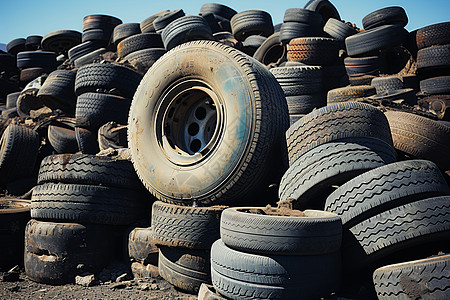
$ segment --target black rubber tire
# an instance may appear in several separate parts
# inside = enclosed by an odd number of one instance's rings
[[[288,54],[291,61],[301,62],[310,65],[328,65],[332,64],[336,62],[339,56],[339,43],[337,40],[329,38],[322,38],[312,37],[310,38],[298,38],[294,39],[289,42],[288,50]]]
[[[165,27],[162,32],[161,36],[165,49],[169,50],[181,44],[189,41],[200,40],[214,40],[212,33],[212,31],[210,27],[204,18],[200,16],[189,15],[178,18]]]
[[[327,96],[327,103],[330,104],[342,102],[353,101],[357,101],[362,99],[376,94],[376,89],[369,85],[360,85],[358,86],[351,86],[340,88],[335,89],[328,91]]]
[[[373,12],[365,16],[362,20],[362,24],[365,30],[367,30],[384,25],[395,25],[404,27],[408,22],[408,18],[405,11],[402,7],[394,6],[386,7]]]
[[[39,185],[34,188],[31,200],[31,216],[36,219],[57,220],[62,220],[85,223],[115,225],[129,225],[142,217],[145,213],[145,200],[141,194],[133,190],[99,186],[74,184],[47,184]]]
[[[24,126],[10,124],[5,130],[2,135],[0,142],[0,184],[4,184],[11,181],[22,178],[30,177],[34,169],[40,144],[39,136],[37,132]]]
[[[99,128],[98,133],[98,142],[100,150],[105,150],[109,148],[117,149],[122,148],[128,148],[127,135],[127,125],[121,125],[114,122],[109,122]]]
[[[261,46],[265,41],[268,38],[258,35],[253,35],[248,37],[242,42],[242,46],[244,47],[253,48],[253,50],[255,50]]]
[[[75,81],[75,92],[77,96],[90,92],[98,92],[99,89],[104,90],[108,92],[114,89],[114,94],[127,98],[132,98],[143,76],[129,68],[118,65],[110,64],[90,64],[81,67],[78,69]]]
[[[90,53],[98,49],[106,46],[105,44],[100,42],[94,41],[88,41],[75,46],[68,50],[68,57],[73,61],[74,61],[78,58]]]
[[[308,24],[312,25],[313,27],[317,27],[322,28],[324,23],[322,16],[318,13],[307,9],[299,8],[291,8],[286,10],[284,15],[283,22],[285,23],[290,22],[294,22]]]
[[[154,18],[153,25],[154,29],[156,33],[161,33],[163,29],[173,21],[181,17],[185,16],[184,10],[180,9],[176,9],[178,10],[171,11],[164,14],[162,14],[155,19]]]
[[[283,177],[280,183],[279,194],[280,200],[295,199],[295,208],[300,209],[324,209],[325,200],[335,189],[331,186],[340,186],[355,177],[365,172],[395,161],[395,151],[392,146],[382,141],[376,139],[372,139],[372,144],[366,146],[345,142],[327,143],[313,149],[300,157],[292,164]],[[388,161],[384,161],[383,157],[391,157]]]
[[[219,228],[220,224],[220,217],[222,212],[227,206],[197,207],[185,207],[171,204],[167,204],[160,201],[153,202],[152,213],[152,226],[154,243],[161,246],[180,247],[191,249],[209,249],[214,241],[220,238]]]
[[[152,48],[164,48],[160,33],[143,33],[141,34],[137,34],[129,37],[121,41],[117,46],[117,53],[120,59],[133,52],[145,49]]]
[[[348,56],[356,56],[365,54],[373,51],[380,50],[390,47],[399,45],[405,40],[408,35],[408,33],[403,27],[394,25],[385,25],[362,32],[360,32],[354,35],[350,36],[345,39],[345,43]]]
[[[30,201],[12,197],[3,197],[0,201],[0,240],[2,240],[2,246],[0,249],[0,268],[10,269],[16,265],[23,265],[23,260],[24,238],[25,227],[30,218]]]
[[[120,42],[124,39],[129,37],[133,35],[139,34],[141,33],[140,24],[138,23],[125,23],[118,25],[114,28],[112,38],[112,42],[117,45]]]
[[[219,26],[218,21],[215,16],[215,15],[211,13],[207,13],[203,14],[199,13],[199,14],[206,22],[210,28],[213,34],[222,31],[220,27]]]
[[[416,37],[416,41],[418,49],[422,49],[436,45],[441,45],[450,44],[450,39],[449,35],[450,31],[450,22],[442,22],[444,23],[439,23],[431,25],[421,28],[417,31]]]
[[[138,72],[144,75],[153,64],[161,57],[167,52],[164,48],[153,48],[151,49],[145,49],[133,52],[124,57],[123,60],[127,60]]]
[[[344,228],[348,228],[357,224],[382,212],[405,204],[435,196],[440,196],[450,194],[450,189],[447,185],[445,179],[437,166],[433,162],[422,160],[409,160],[390,164],[367,172],[356,177],[342,185],[329,196],[326,201],[325,210],[336,213],[341,217]]]
[[[417,201],[400,206],[381,213],[370,218],[350,228],[348,235],[344,234],[342,248],[344,272],[346,273],[366,268],[370,265],[377,267],[387,258],[396,254],[401,253],[400,260],[410,251],[414,251],[418,246],[432,245],[433,242],[440,242],[448,239],[450,235],[450,196],[441,196]],[[429,248],[430,253],[435,253],[433,249]],[[354,264],[355,259],[358,259],[358,264]]]
[[[161,277],[182,291],[194,294],[198,293],[201,283],[211,283],[210,266],[210,255],[209,251],[203,250],[194,250],[179,248],[161,247],[159,250],[159,257],[158,268]]]
[[[270,69],[270,72],[274,75],[281,87],[286,97],[302,95],[315,94],[321,92],[322,88],[322,71],[321,67],[309,66],[290,66],[286,67],[279,67]]]
[[[418,51],[417,60],[417,67],[419,70],[423,69],[446,68],[450,67],[450,44],[445,45],[428,47],[422,49]]]
[[[385,91],[390,91],[395,90],[402,89],[405,87],[401,77],[397,76],[390,76],[386,77],[377,77],[372,80],[371,85],[376,88],[377,93],[381,93]]]
[[[7,95],[6,102],[6,109],[8,109],[15,108],[16,106],[17,100],[21,92],[14,92],[16,93],[11,93]]]
[[[450,289],[450,254],[443,254],[418,260],[389,265],[376,269],[373,275],[373,280],[378,299],[382,300],[386,300],[394,298],[399,299],[408,299],[412,298],[419,299],[448,299],[450,296],[449,287]]]
[[[75,119],[76,117],[76,126],[96,131],[103,125],[110,121],[114,121],[121,124],[126,124],[129,110],[131,104],[131,100],[119,96],[97,93],[83,93],[78,98],[76,104]]]
[[[200,14],[201,15],[209,13],[220,16],[221,17],[230,20],[237,12],[233,9],[227,6],[215,3],[206,3],[201,6],[199,15]]]
[[[320,36],[324,35],[321,32],[320,27],[313,27],[312,25],[308,24],[293,22],[287,22],[283,23],[280,29],[280,34],[279,39],[283,44],[287,44],[293,39],[304,37],[311,37]]]
[[[43,37],[38,35],[32,35],[27,37],[25,43],[25,47],[27,51],[33,51],[37,50],[41,48],[41,42]]]
[[[23,38],[18,38],[10,41],[6,46],[6,51],[11,54],[15,56],[20,52],[22,52],[26,50],[25,48],[25,44],[26,40]]]
[[[274,33],[272,18],[270,14],[264,11],[260,10],[247,10],[234,15],[230,20],[232,32],[236,39],[240,41],[244,41],[248,36],[255,35],[261,35],[267,37]]]
[[[147,228],[135,228],[129,233],[128,240],[128,257],[132,259],[140,262],[144,264],[151,264],[156,266],[158,263],[158,255],[159,251],[153,240],[153,232],[151,227]]]
[[[428,94],[449,94],[450,92],[450,76],[443,76],[439,77],[435,77],[420,81],[420,90]]]
[[[323,78],[322,82],[324,92],[328,92],[330,90],[341,87],[348,86],[349,84],[349,78],[346,71],[344,64],[336,64],[338,65],[322,66],[323,74]]]
[[[90,41],[100,43],[106,45],[108,45],[111,39],[111,37],[112,31],[101,28],[97,28],[99,29],[93,29],[83,32],[81,42],[84,43]]]
[[[323,28],[323,31],[332,37],[340,41],[343,41],[348,37],[357,33],[357,30],[344,22],[343,21],[332,18],[330,18],[326,23]]]
[[[47,74],[47,75],[54,71],[54,68],[53,68],[52,68],[32,67],[34,68],[27,68],[20,71],[20,79],[21,83],[25,85],[42,75]]]
[[[277,32],[268,37],[255,52],[253,56],[255,59],[267,66],[271,64],[276,64],[274,65],[279,66],[286,58],[287,51],[285,46],[280,42],[280,34],[281,33]]]
[[[38,177],[38,184],[55,183],[77,184],[96,185],[136,190],[138,191],[142,190],[142,185],[134,171],[131,161],[102,156],[80,154],[61,154],[48,156],[43,159],[40,166]]]
[[[371,84],[372,80],[377,77],[373,75],[364,75],[362,76],[349,77],[348,79],[351,86],[372,85]]]
[[[366,137],[370,137],[377,138],[391,145],[393,144],[388,122],[386,118],[381,111],[377,108],[368,104],[356,102],[344,102],[330,105],[311,112],[289,128],[286,132],[287,147],[290,165],[299,157],[308,151],[320,145],[328,142],[341,140],[349,138]]]
[[[450,152],[450,139],[448,138],[450,134],[450,128],[436,121],[420,116],[404,112],[396,111],[387,111],[385,114],[388,120],[391,129],[394,146],[397,150],[417,158],[426,159],[430,160],[436,163],[441,170],[450,170],[450,161],[447,156]]]
[[[100,48],[75,59],[74,62],[73,62],[76,68],[79,68],[85,65],[100,61],[101,55],[102,55],[108,51],[104,48]]]
[[[113,16],[107,15],[88,15],[83,18],[82,31],[85,32],[89,30],[96,29],[104,29],[109,31],[112,32],[114,27],[120,24],[123,24],[121,20]]]
[[[415,91],[412,89],[399,89],[397,90],[386,91],[376,94],[378,95],[371,96],[370,99],[379,101],[380,102],[385,105],[391,103],[395,101],[402,101],[402,103],[413,106],[413,105],[417,104],[417,99]]]
[[[56,70],[49,74],[49,75],[40,89],[37,95],[39,98],[45,105],[53,110],[60,109],[67,114],[73,116],[75,111],[75,107],[77,100],[74,90],[76,72],[69,70]]]
[[[371,56],[369,57],[353,58],[349,57],[345,58],[344,62],[347,73],[350,76],[356,76],[373,75],[378,76],[380,73],[381,62],[379,56]]]
[[[339,20],[341,19],[339,14],[336,8],[330,1],[326,0],[313,0],[315,1],[310,1],[306,4],[304,8],[317,12],[322,15],[322,19],[323,18],[325,22],[330,18],[334,18]]]
[[[49,143],[56,152],[57,153],[74,153],[79,151],[78,144],[76,138],[74,128],[70,129],[66,127],[62,127],[53,125],[49,125],[47,134]]]
[[[279,209],[272,209],[275,215],[267,214],[262,208],[252,207],[242,207],[240,208],[229,208],[223,211],[220,226],[220,236],[223,242],[228,246],[237,250],[253,253],[273,254],[280,255],[315,255],[335,252],[339,250],[341,243],[342,231],[342,227],[340,219],[337,215],[321,211],[311,210],[307,210],[303,212],[306,216],[296,216],[294,211],[289,211],[284,213],[280,213]]]
[[[15,72],[17,72],[16,59],[17,58],[12,55],[7,53],[0,53],[0,71]]]
[[[44,51],[24,51],[17,54],[17,66],[19,69],[23,69],[36,67],[49,68],[49,69],[57,67],[56,57],[56,53],[52,52]]]
[[[43,50],[53,51],[57,53],[63,53],[75,46],[81,43],[82,34],[80,32],[71,30],[58,30],[49,33],[45,35],[42,39],[41,44]]]
[[[340,252],[323,255],[300,256],[270,255],[257,255],[235,250],[225,244],[221,239],[213,244],[211,251],[211,275],[214,288],[222,295],[231,299],[297,299],[299,295],[307,299],[317,299],[328,296],[339,289],[341,272],[340,257]]]
[[[288,108],[289,115],[298,115],[300,114],[305,115],[311,112],[316,109],[326,106],[326,97],[324,93],[318,93],[314,94],[306,95],[286,96]]]
[[[163,10],[151,16],[140,23],[140,29],[142,33],[155,32],[157,32],[156,31],[153,25],[153,21],[160,16],[164,15],[170,12],[169,10]]]
[[[187,205],[194,203],[201,205],[230,201],[245,202],[256,200],[256,196],[266,181],[277,181],[286,166],[283,162],[284,154],[275,154],[283,143],[283,133],[289,124],[286,101],[279,84],[264,66],[252,58],[233,48],[211,41],[196,41],[184,44],[169,52],[156,62],[145,76],[133,100],[129,117],[128,138],[132,159],[136,170],[144,184],[157,198],[167,202]],[[244,143],[250,147],[242,145],[243,152],[231,149],[224,145],[215,149],[216,155],[211,155],[206,163],[200,166],[195,163],[194,169],[173,164],[166,153],[172,153],[172,147],[156,147],[160,130],[152,127],[164,116],[158,112],[158,107],[169,106],[169,102],[162,102],[158,100],[165,89],[172,83],[185,77],[185,73],[188,68],[191,80],[196,88],[192,91],[198,96],[200,92],[204,95],[203,84],[214,87],[214,92],[221,96],[216,105],[221,105],[221,100],[226,102],[224,114],[234,116],[227,119],[234,123],[223,124],[224,133],[218,139],[231,139],[239,144]],[[233,129],[242,126],[253,131],[256,135],[246,133],[238,139],[228,135]],[[196,152],[182,144],[179,161],[192,161],[192,155]],[[166,76],[163,70],[171,69],[178,61],[180,68]],[[221,72],[222,68],[235,70],[232,77]],[[153,165],[156,172],[153,176],[148,171],[148,165]],[[237,87],[232,91],[223,87],[224,83]],[[193,60],[192,64],[180,63],[187,57]],[[157,130],[157,136],[145,134],[150,130]],[[237,107],[239,111],[228,112],[227,107]],[[210,173],[211,168],[220,169],[219,173]],[[145,144],[149,151],[138,151]],[[168,135],[171,140],[182,143],[173,136]],[[225,155],[231,155],[229,160],[223,160]],[[206,88],[207,93],[214,93],[210,88]],[[176,178],[183,179],[183,183],[177,182]],[[166,120],[170,123],[169,116],[165,116]],[[218,64],[217,59],[224,61]],[[245,112],[238,107],[246,108]],[[216,71],[211,74],[211,68]],[[185,91],[180,87],[179,92]]]
[[[63,223],[45,222],[34,220],[30,220],[25,231],[25,272],[28,278],[34,281],[53,285],[58,284],[75,283],[75,276],[87,272],[98,272],[112,261],[112,255],[111,247],[115,246],[112,238],[112,228],[108,226],[89,224]]]
[[[97,132],[93,132],[87,129],[85,129],[81,127],[75,127],[75,132],[78,145],[79,148],[82,154],[97,154],[99,151],[99,147],[97,139]]]

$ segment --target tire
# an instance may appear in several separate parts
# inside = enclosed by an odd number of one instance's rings
[[[62,220],[84,223],[116,225],[129,225],[137,220],[144,214],[145,204],[144,200],[141,194],[133,190],[99,186],[72,184],[59,184],[49,184],[39,185],[34,188],[31,201],[31,216],[36,219],[55,220]]]
[[[164,28],[161,35],[164,46],[167,51],[181,44],[189,41],[200,40],[214,40],[210,26],[208,24],[204,18],[200,16],[194,16],[184,16],[177,19],[172,22]]]
[[[403,89],[404,88],[404,84],[401,78],[402,77],[394,76],[391,76],[387,77],[377,77],[372,80],[371,85],[376,88],[377,93],[381,93],[385,91],[390,91],[394,90]]]
[[[28,278],[37,282],[55,285],[56,284],[75,283],[75,276],[87,272],[98,272],[112,261],[112,255],[111,247],[115,246],[112,238],[112,230],[106,226],[91,224],[61,223],[45,222],[34,220],[30,220],[26,226],[25,235],[25,272]]]
[[[45,105],[53,110],[60,109],[64,112],[69,115],[73,115],[75,111],[75,107],[77,100],[74,90],[76,72],[69,70],[56,70],[49,74],[49,75],[40,89],[37,95],[40,99]]]
[[[26,40],[23,38],[16,38],[18,39],[11,40],[6,46],[6,51],[11,54],[15,56],[20,52],[26,51],[25,50],[25,44]]]
[[[352,86],[334,89],[327,92],[327,103],[330,104],[349,101],[357,101],[362,99],[376,94],[375,88],[369,85],[362,85],[358,86]]]
[[[120,42],[117,46],[117,53],[120,59],[124,57],[131,53],[141,50],[151,48],[164,48],[163,43],[160,34],[154,33],[144,33],[135,35],[129,37]]]
[[[292,66],[288,67],[283,67],[273,68],[269,70],[275,77],[283,90],[285,96],[295,96],[302,95],[315,94],[321,92],[322,88],[322,68],[313,66]]]
[[[420,81],[420,90],[428,94],[446,94],[450,93],[450,76],[444,76],[440,77],[436,77]]]
[[[373,280],[378,299],[382,300],[395,298],[398,299],[408,299],[412,298],[421,299],[448,299],[450,296],[449,288],[450,274],[449,270],[450,254],[434,256],[424,259],[389,265],[379,268],[373,273]]]
[[[118,42],[119,43],[124,39],[134,35],[139,34],[141,33],[140,24],[138,23],[125,23],[119,25],[114,28],[112,38],[112,42],[117,46]]]
[[[27,68],[20,71],[20,82],[24,84],[27,84],[33,80],[45,74],[49,74],[54,71],[54,68],[50,68],[35,67],[31,68]]]
[[[201,283],[210,283],[210,256],[209,251],[201,250],[192,250],[164,247],[159,248],[159,259],[158,268],[161,277],[182,291],[195,294],[198,293]]]
[[[16,93],[11,93],[7,95],[6,102],[6,109],[8,109],[15,108],[16,106],[17,100],[21,92],[14,92]]]
[[[275,79],[262,64],[230,47],[209,41],[197,41],[184,44],[169,52],[156,62],[145,76],[133,100],[129,116],[128,139],[134,166],[145,186],[159,199],[169,203],[188,205],[194,203],[201,205],[230,201],[254,201],[257,193],[266,181],[277,180],[277,172],[284,172],[283,155],[271,156],[276,153],[283,138],[283,133],[288,125],[287,105],[282,91]],[[213,96],[216,107],[224,107],[224,111],[219,111],[219,120],[224,113],[232,123],[224,124],[219,121],[217,126],[224,126],[223,134],[212,137],[202,135],[203,141],[231,139],[242,151],[228,143],[217,145],[214,154],[197,143],[190,143],[190,148],[176,136],[162,132],[160,128],[153,128],[153,124],[158,124],[162,118],[166,119],[169,127],[176,126],[171,118],[181,113],[185,117],[183,125],[187,122],[186,118],[194,118],[194,111],[190,113],[176,106],[176,102],[158,102],[163,92],[169,85],[185,76],[188,67],[191,75],[189,83],[182,81],[176,89],[178,94],[184,92],[188,85],[192,95],[202,96],[220,95],[220,100]],[[182,150],[177,156],[178,163],[188,161],[194,168],[174,164],[166,154],[176,154],[170,145],[155,148],[163,134]],[[198,104],[203,108],[198,110],[208,115],[200,114],[206,122],[218,114],[189,97],[186,108],[197,110]],[[238,129],[251,128],[257,135],[245,133],[237,139],[231,135],[232,128]],[[201,150],[210,158],[202,164],[191,155]],[[230,94],[228,88],[224,89],[225,82],[221,72],[228,72],[234,70],[233,77],[226,75],[226,85],[238,88]],[[162,70],[171,69],[178,61],[182,67],[166,76]],[[165,115],[160,111],[161,107],[173,108],[174,114]],[[182,60],[188,58],[193,59],[192,64],[181,64]],[[150,165],[156,172],[153,176],[148,171]],[[267,161],[275,164],[269,172]],[[147,134],[150,131],[156,130],[156,136]],[[238,111],[227,111],[232,107],[237,107]],[[139,151],[144,144],[148,151]],[[218,58],[224,63],[215,64]],[[213,74],[204,70],[216,70]],[[196,117],[192,122],[200,123]],[[220,172],[210,172],[211,168]]]
[[[132,259],[140,262],[144,264],[151,264],[156,266],[158,263],[158,255],[159,251],[153,240],[152,230],[150,226],[149,228],[134,228],[130,233],[128,237],[128,256]]]
[[[4,118],[8,119],[13,118],[17,116],[18,116],[17,110],[16,108],[12,108],[10,109],[6,109],[1,112],[1,116]]]
[[[325,22],[327,22],[329,18],[336,18],[334,19],[340,20],[341,19],[339,14],[337,10],[331,2],[327,0],[315,0],[313,1],[309,1],[305,7],[303,7],[313,11],[314,11],[322,15],[322,19],[323,18]]]
[[[324,209],[325,199],[334,190],[331,186],[340,186],[355,177],[365,172],[379,167],[391,162],[395,161],[395,153],[393,147],[379,140],[374,139],[371,147],[350,143],[327,143],[313,149],[297,159],[290,167],[285,174],[280,182],[279,195],[280,200],[295,199],[295,207],[298,209]],[[389,161],[384,161],[381,155],[377,155],[377,151],[383,153],[386,157],[390,155],[394,157]]]
[[[397,150],[417,158],[426,159],[430,160],[436,163],[441,170],[450,170],[450,162],[448,158],[448,154],[450,150],[450,141],[448,137],[450,134],[450,128],[435,121],[427,118],[404,112],[390,111],[385,113],[391,129],[394,146]]]
[[[373,12],[365,16],[362,20],[362,24],[365,30],[367,30],[384,25],[395,25],[403,27],[408,23],[408,19],[405,10],[401,7],[395,6],[390,7],[386,7]]]
[[[252,57],[267,66],[271,64],[276,64],[274,65],[279,66],[286,58],[287,51],[285,46],[280,42],[280,32],[273,34],[266,39],[256,51]]]
[[[321,15],[313,11],[305,9],[299,8],[291,8],[286,10],[284,16],[283,21],[284,23],[291,22],[295,22],[300,23],[309,24],[314,27],[319,27],[319,28],[323,27],[323,19]]]
[[[25,45],[25,49],[28,51],[33,51],[37,50],[41,48],[41,42],[43,37],[41,36],[35,35],[31,35],[26,38]]]
[[[2,135],[0,143],[1,147],[0,154],[0,184],[4,184],[13,181],[17,179],[29,177],[32,175],[36,161],[40,142],[39,136],[37,132],[24,126],[10,124],[5,130]]]
[[[123,24],[121,20],[115,17],[107,15],[89,15],[83,18],[82,31],[85,32],[89,30],[98,29],[104,29],[109,31],[112,32],[114,27],[115,27],[120,24]]]
[[[340,274],[341,270],[339,252],[325,255],[299,256],[269,255],[256,255],[235,250],[225,244],[221,239],[213,244],[211,251],[211,277],[214,288],[222,295],[231,299],[296,299],[300,295],[306,299],[317,299],[327,296],[338,289],[340,284]]]
[[[401,102],[412,106],[416,104],[417,104],[417,99],[415,91],[412,89],[401,89],[397,90],[394,90],[381,92],[376,95],[370,97],[370,99],[379,101],[380,102],[384,104],[387,103],[391,103],[395,101],[403,101]]]
[[[7,53],[0,53],[0,71],[15,72],[17,72],[16,62],[16,58],[12,55]]]
[[[142,33],[155,32],[157,32],[156,31],[153,25],[153,21],[160,16],[164,15],[170,12],[169,10],[164,10],[162,11],[157,13],[151,16],[140,23],[140,29]]]
[[[372,80],[377,77],[373,75],[365,75],[361,76],[349,77],[348,79],[351,86],[362,86],[371,85]]]
[[[443,45],[450,44],[449,31],[450,33],[450,22],[442,22],[444,23],[439,23],[427,26],[422,28],[417,31],[416,37],[416,41],[418,49],[422,49],[436,45]]]
[[[0,268],[10,269],[16,265],[23,265],[23,260],[24,238],[25,227],[30,218],[30,201],[12,197],[3,197],[0,201],[0,238],[3,244],[0,250]]]
[[[308,24],[293,22],[286,22],[288,23],[283,23],[280,29],[280,42],[286,45],[293,39],[304,37],[309,37],[320,36],[322,35],[319,29],[312,26],[312,25]]]
[[[99,151],[99,147],[97,139],[97,132],[93,132],[88,129],[85,129],[81,127],[75,127],[76,141],[77,139],[78,146],[82,154],[97,154]]]
[[[329,65],[335,63],[338,58],[339,52],[339,44],[337,40],[329,38],[298,38],[294,39],[289,42],[288,53],[290,60],[304,63],[310,65]]]
[[[100,150],[105,150],[109,148],[117,149],[122,148],[128,148],[127,135],[127,125],[121,125],[114,122],[109,122],[99,128],[98,133],[98,142]]]
[[[153,22],[153,26],[155,30],[156,33],[161,33],[163,29],[173,21],[181,17],[185,16],[184,10],[180,9],[176,9],[178,10],[171,11],[165,14],[163,14],[156,18]]]
[[[63,53],[73,47],[81,43],[81,39],[82,35],[80,32],[71,30],[59,30],[48,33],[42,38],[41,45],[43,50],[53,51],[57,53]]]
[[[390,47],[400,45],[407,37],[408,33],[403,27],[394,25],[384,25],[362,32],[360,32],[354,35],[350,36],[345,39],[346,48],[348,56],[356,56],[365,54],[377,50],[381,50]]]
[[[57,67],[56,57],[56,53],[52,52],[42,51],[25,51],[17,54],[17,67],[20,69],[39,67],[51,69]]]
[[[316,94],[308,95],[286,96],[286,100],[287,102],[289,115],[297,115],[301,114],[303,115],[307,114],[316,109],[326,106],[326,99],[324,93],[318,93]]]
[[[228,20],[230,20],[237,12],[233,9],[227,6],[215,3],[206,3],[201,6],[199,15],[203,15],[209,13],[213,13],[211,14],[217,15]]]
[[[450,67],[450,44],[440,46],[434,46],[422,49],[418,51],[417,60],[417,68],[420,70],[429,69],[442,68],[446,68]]]
[[[79,58],[96,50],[106,46],[105,44],[100,42],[94,41],[89,41],[80,44],[69,49],[68,54],[69,60],[70,58],[73,62],[74,61],[78,58]]]
[[[131,104],[131,100],[119,96],[97,93],[84,93],[78,97],[76,104],[75,119],[76,117],[76,126],[96,131],[103,125],[111,121],[114,121],[120,124],[126,124],[129,110]]]
[[[434,163],[423,160],[413,160],[389,164],[367,172],[356,177],[342,185],[327,198],[325,206],[325,210],[338,214],[341,217],[344,228],[348,228],[357,224],[387,210],[409,203],[431,197],[447,195],[450,191],[442,174]]]
[[[340,41],[343,41],[348,37],[357,33],[356,29],[343,22],[343,21],[332,18],[330,18],[326,23],[323,29],[325,33],[326,33],[332,37]]]
[[[303,216],[296,215],[297,211],[293,211],[289,210],[284,212],[274,208],[267,212],[264,208],[250,207],[242,207],[240,208],[227,208],[222,214],[220,226],[220,236],[223,242],[228,246],[234,249],[246,252],[267,254],[284,255],[314,255],[331,253],[339,250],[341,242],[342,232],[342,228],[340,219],[336,214],[313,210],[305,210]]]
[[[381,65],[379,56],[372,56],[370,57],[354,58],[348,57],[344,59],[344,62],[347,73],[350,76],[356,76],[373,75],[378,76],[380,73],[380,67]]]
[[[61,127],[53,125],[49,125],[47,134],[48,138],[50,144],[57,153],[74,153],[79,151],[74,129],[72,128],[70,129],[65,127]]]
[[[130,189],[139,191],[142,190],[142,185],[136,175],[131,162],[126,160],[116,159],[108,157],[82,154],[61,154],[48,156],[43,159],[40,166],[38,177],[38,184],[57,183],[74,184],[97,185],[126,189]]]
[[[78,58],[74,60],[74,64],[76,68],[79,68],[85,65],[90,64],[95,62],[99,62],[102,55],[108,51],[104,48],[100,48],[98,49],[93,51]]]
[[[84,43],[90,41],[100,43],[105,45],[105,46],[109,44],[111,37],[112,31],[101,28],[97,28],[99,29],[93,29],[83,32],[81,42]]]
[[[378,138],[392,146],[392,137],[389,128],[388,121],[381,111],[371,105],[355,102],[344,102],[330,105],[311,112],[289,128],[286,132],[286,138],[290,165],[299,157],[308,151],[320,145],[328,142],[337,141],[349,138],[369,137]]]
[[[154,243],[161,246],[178,247],[193,249],[209,249],[214,241],[220,238],[219,228],[220,224],[220,216],[222,212],[226,207],[224,206],[202,207],[184,207],[157,201],[153,203],[152,214],[152,226]]]
[[[348,86],[349,84],[349,78],[347,74],[345,66],[341,64],[325,66],[322,67],[323,72],[323,76],[322,83],[324,92],[328,92],[330,90],[341,87]]]
[[[154,48],[150,49],[145,49],[133,52],[124,57],[123,60],[127,60],[137,71],[143,75],[147,72],[150,67],[161,57],[166,53],[166,50],[162,48]]]
[[[259,10],[247,10],[234,15],[230,21],[233,35],[240,41],[244,41],[248,36],[255,35],[261,35],[267,37],[274,33],[272,18],[269,13]]]
[[[400,251],[406,253],[421,246],[430,245],[434,242],[438,242],[449,239],[450,233],[450,215],[449,204],[450,196],[444,196],[440,197],[430,198],[403,205],[381,213],[362,222],[350,228],[351,238],[344,235],[342,248],[344,272],[364,268],[371,264],[376,267],[385,259],[396,254]],[[355,259],[358,259],[359,263],[354,265]],[[435,252],[428,246],[430,253]]]
[[[75,92],[77,96],[90,92],[98,92],[99,89],[109,92],[114,89],[114,94],[127,98],[132,98],[142,78],[142,76],[136,72],[126,67],[110,64],[91,64],[80,67],[78,70],[75,81]]]

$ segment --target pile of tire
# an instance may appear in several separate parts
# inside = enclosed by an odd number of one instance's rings
[[[38,282],[56,284],[74,282],[76,276],[86,272],[96,273],[106,266],[119,253],[124,232],[123,226],[130,225],[149,215],[148,195],[143,192],[142,186],[133,169],[132,163],[127,160],[81,154],[58,154],[44,158],[39,169],[38,184],[33,190],[31,198],[31,219],[25,231],[25,251],[24,266],[28,278]]]

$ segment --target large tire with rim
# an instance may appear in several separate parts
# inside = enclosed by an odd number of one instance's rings
[[[195,41],[180,46],[167,53],[155,63],[145,76],[135,95],[130,109],[128,135],[132,159],[137,172],[146,187],[158,198],[166,202],[203,205],[227,201],[253,201],[263,186],[272,181],[277,181],[286,167],[283,161],[285,153],[280,155],[283,136],[289,121],[285,97],[277,81],[262,64],[232,48],[215,42],[205,41]],[[190,73],[188,78],[184,75]]]

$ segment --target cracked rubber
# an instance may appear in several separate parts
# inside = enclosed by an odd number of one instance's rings
[[[289,42],[288,50],[288,54],[291,61],[300,62],[310,65],[330,65],[334,63],[338,59],[339,51],[339,42],[336,40],[331,38],[311,37],[301,37],[293,39]]]
[[[163,43],[160,34],[156,33],[143,33],[139,34],[136,34],[124,39],[117,45],[117,53],[119,58],[123,58],[129,54],[141,50],[151,48],[163,48]]]
[[[187,207],[164,203],[160,201],[153,202],[152,215],[152,224],[154,244],[173,247],[182,247],[192,249],[209,249],[214,241],[220,238],[220,230],[219,232],[221,213],[227,206],[197,207]]]
[[[363,98],[371,96],[376,94],[376,89],[369,85],[359,85],[357,86],[351,86],[339,88],[328,91],[327,96],[327,103],[329,104],[341,102],[352,101],[357,101]]]
[[[265,215],[260,208],[252,207],[243,207],[241,208],[227,208],[222,214],[220,229],[220,236],[224,243],[234,249],[247,252],[269,254],[298,255],[313,255],[329,253],[339,250],[341,242],[342,230],[341,219],[336,214],[321,211],[311,210],[304,211],[306,217],[279,215]]]
[[[431,25],[421,28],[417,30],[416,39],[417,47],[420,49],[426,48],[435,45],[441,45],[450,44],[450,22],[442,22],[444,23],[439,23]]]
[[[325,210],[338,214],[341,217],[344,228],[348,228],[377,214],[400,205],[431,197],[446,195],[450,194],[450,190],[442,174],[436,165],[430,161],[420,160],[410,160],[390,164],[367,172],[356,177],[341,186],[326,199]]]
[[[132,259],[138,261],[143,264],[149,264],[157,266],[158,262],[158,255],[159,251],[153,239],[153,231],[151,227],[147,228],[135,228],[129,233],[128,240],[128,256]]]

